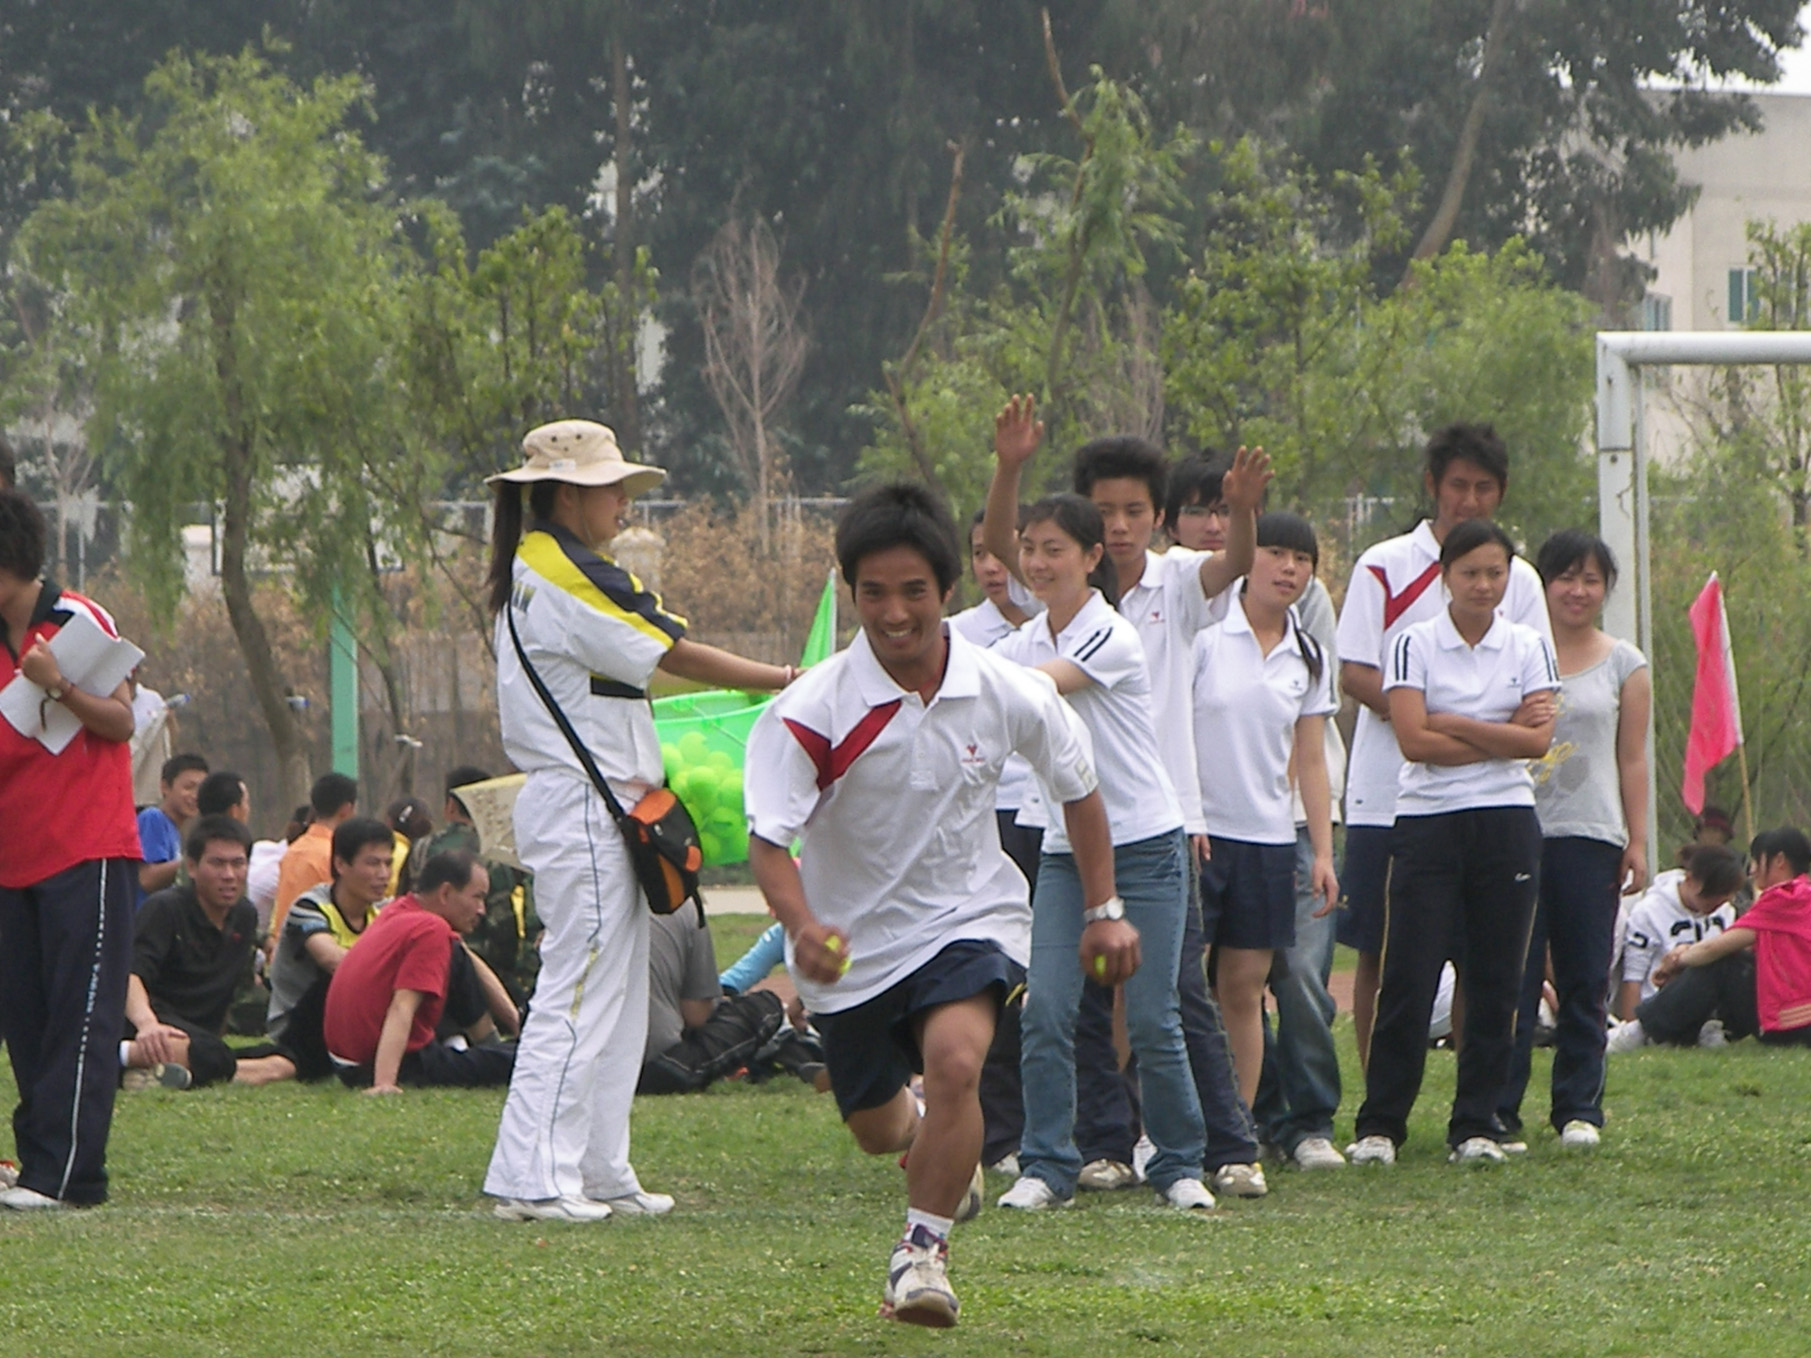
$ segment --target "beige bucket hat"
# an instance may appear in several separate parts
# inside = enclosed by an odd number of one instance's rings
[[[657,488],[667,475],[665,469],[629,462],[623,457],[612,428],[590,421],[571,419],[544,424],[530,431],[523,440],[524,466],[488,477],[487,484],[498,482],[528,483],[551,480],[582,486],[623,485],[628,494],[639,495]]]

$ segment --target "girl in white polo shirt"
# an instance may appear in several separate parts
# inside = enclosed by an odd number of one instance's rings
[[[1333,868],[1329,778],[1325,760],[1324,721],[1335,710],[1329,667],[1319,645],[1300,628],[1293,607],[1312,578],[1319,558],[1313,527],[1294,513],[1267,513],[1259,518],[1254,566],[1226,619],[1198,634],[1194,646],[1194,724],[1200,787],[1212,852],[1201,871],[1202,928],[1214,951],[1216,992],[1232,1047],[1241,1096],[1248,1105],[1255,1101],[1263,1059],[1262,1002],[1275,951],[1294,947],[1296,830],[1291,791],[1292,765],[1299,778],[1312,848],[1312,886],[1325,914],[1335,906],[1338,889]]]
[[[1162,1201],[1182,1209],[1211,1209],[1214,1199],[1201,1180],[1204,1134],[1200,1105],[1183,1043],[1176,976],[1187,902],[1183,814],[1158,752],[1150,714],[1151,682],[1136,630],[1101,591],[1110,590],[1101,514],[1087,499],[1064,493],[1033,505],[1020,538],[1020,573],[1048,610],[995,645],[996,654],[1048,672],[1089,731],[1114,847],[1114,874],[1126,920],[1138,929],[1142,963],[1124,985],[1128,1040],[1139,1061],[1147,1131],[1156,1147],[1146,1174]],[[1031,964],[1021,1033],[1026,1122],[1020,1150],[1021,1177],[1000,1200],[1000,1205],[1030,1210],[1072,1201],[1082,1163],[1075,1142],[1074,1032],[1084,979],[1077,950],[1086,919],[1076,863],[1061,824],[1047,826],[1034,893]]]
[[[1434,618],[1409,626],[1392,644],[1382,677],[1392,725],[1405,760],[1396,805],[1382,980],[1357,1141],[1348,1153],[1354,1163],[1393,1164],[1425,1071],[1428,1025],[1443,962],[1454,957],[1466,996],[1465,1025],[1447,1137],[1455,1163],[1502,1162],[1495,1103],[1509,1072],[1517,1004],[1537,893],[1542,843],[1528,761],[1545,755],[1551,743],[1559,676],[1551,646],[1535,629],[1498,617],[1516,551],[1506,532],[1488,519],[1456,524],[1441,546],[1440,566],[1451,602]]]

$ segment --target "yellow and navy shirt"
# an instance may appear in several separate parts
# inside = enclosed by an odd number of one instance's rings
[[[515,558],[511,609],[527,656],[618,796],[629,804],[663,782],[662,763],[646,687],[662,656],[686,633],[686,620],[673,614],[626,569],[585,547],[575,536],[557,525],[536,521],[524,536]],[[566,770],[585,776],[580,762],[522,670],[504,615],[498,616],[495,637],[500,723],[505,753],[521,771]]]

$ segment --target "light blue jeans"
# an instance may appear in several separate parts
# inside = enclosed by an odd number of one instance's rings
[[[1269,986],[1276,1000],[1277,1019],[1274,1037],[1266,1014],[1264,1064],[1254,1111],[1267,1139],[1289,1157],[1308,1136],[1330,1137],[1341,1096],[1340,1071],[1331,1026],[1337,1008],[1327,986],[1333,954],[1335,914],[1313,918],[1321,903],[1312,891],[1312,846],[1305,827],[1298,827],[1296,855],[1296,945],[1276,955]]]
[[[1199,1100],[1182,1037],[1177,976],[1187,901],[1186,840],[1179,831],[1115,848],[1115,881],[1129,921],[1140,933],[1141,966],[1123,985],[1128,1037],[1140,1071],[1146,1130],[1156,1148],[1146,1176],[1159,1192],[1179,1179],[1201,1177],[1205,1136]],[[1021,1173],[1044,1180],[1061,1198],[1073,1196],[1082,1163],[1074,1138],[1075,1109],[1074,1034],[1083,981],[1080,960],[1082,888],[1072,854],[1044,854],[1035,890],[1031,962],[1022,1026],[1021,1064],[1026,1118],[1020,1153]]]

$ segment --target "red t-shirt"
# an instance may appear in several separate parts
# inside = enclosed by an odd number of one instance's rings
[[[415,1012],[405,1050],[415,1052],[432,1041],[443,1008],[452,946],[458,934],[446,920],[424,908],[412,893],[390,902],[367,927],[356,946],[347,952],[332,976],[325,1007],[323,1033],[328,1051],[342,1060],[361,1065],[374,1062],[384,1021],[395,991],[405,989],[420,991],[425,997]]]
[[[142,858],[133,802],[129,744],[106,740],[83,728],[60,754],[53,755],[37,740],[0,717],[0,887],[19,889],[36,885],[80,863],[99,859]],[[110,636],[118,635],[112,618],[92,601],[45,581],[19,654],[37,641],[50,639],[76,614],[86,614]],[[13,680],[19,660],[8,645],[0,645],[0,687]]]
[[[1737,919],[1734,927],[1756,931],[1756,995],[1759,1020],[1763,1032],[1789,1031],[1811,1025],[1811,881],[1804,875],[1764,891],[1751,908]]]

